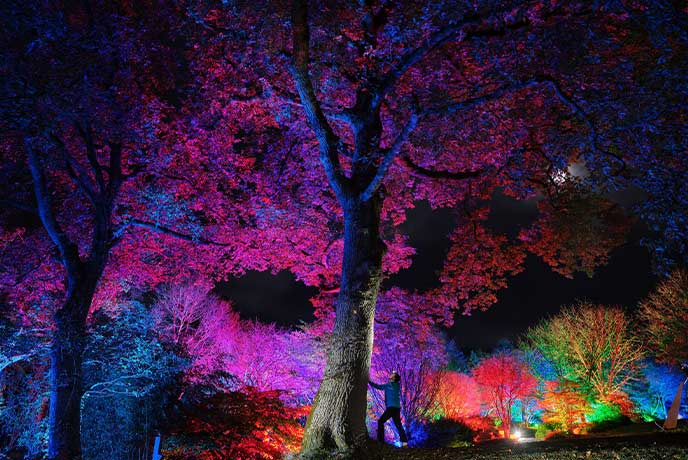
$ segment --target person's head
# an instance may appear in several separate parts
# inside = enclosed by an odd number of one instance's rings
[[[390,374],[389,378],[390,382],[399,382],[400,380],[400,375],[395,371],[394,371]]]

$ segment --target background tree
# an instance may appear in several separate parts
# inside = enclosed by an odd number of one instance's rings
[[[640,318],[645,324],[645,328],[652,351],[659,361],[674,366],[679,366],[684,363],[688,362],[688,272],[684,269],[677,269],[667,279],[663,280],[651,294],[640,305]]]
[[[502,353],[485,359],[479,363],[477,367],[473,369],[472,375],[478,385],[484,401],[490,410],[494,411],[497,417],[501,422],[501,428],[504,432],[504,437],[509,439],[512,422],[512,410],[516,401],[529,396],[536,390],[537,380],[530,372],[526,364],[513,354]]]
[[[659,362],[678,367],[685,373],[688,368],[688,272],[683,269],[677,269],[668,278],[661,282],[657,288],[640,306],[640,317],[645,322],[649,343]],[[670,411],[664,424],[665,428],[676,428],[682,396],[682,391],[687,379],[684,379],[678,386]]]
[[[632,378],[644,353],[641,340],[635,333],[635,327],[628,314],[618,307],[604,307],[583,302],[573,306],[563,308],[560,313],[529,330],[527,336],[530,344],[551,361],[558,370],[558,374],[565,379],[576,382],[581,385],[588,394],[602,401],[613,402],[614,398],[623,394],[623,388]]]
[[[474,379],[468,374],[452,371],[443,371],[439,377],[439,387],[436,396],[436,403],[443,417],[450,419],[457,420],[480,415],[480,398],[478,386]]]

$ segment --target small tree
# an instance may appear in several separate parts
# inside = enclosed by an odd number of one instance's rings
[[[535,391],[537,385],[537,381],[523,361],[513,354],[499,353],[480,362],[473,372],[473,376],[478,384],[484,401],[489,408],[493,410],[501,422],[505,438],[510,438],[511,422],[511,413],[515,402],[519,399],[527,397]]]
[[[391,372],[397,371],[401,378],[401,407],[406,431],[413,440],[415,427],[428,419],[434,405],[440,382],[438,371],[447,364],[446,343],[434,327],[436,319],[425,310],[422,297],[394,288],[379,297],[376,337],[373,352],[371,374],[374,380],[385,382]],[[383,409],[384,404],[381,392],[372,392],[373,401],[379,409]]]
[[[461,420],[467,417],[479,416],[480,412],[480,397],[478,385],[472,376],[464,373],[449,371],[439,373],[439,386],[436,397],[436,401],[437,407],[446,419]]]
[[[542,417],[543,422],[557,425],[558,430],[565,432],[578,434],[582,428],[586,425],[585,415],[593,411],[589,403],[580,390],[578,384],[569,380],[564,380],[560,382],[550,381],[545,383],[545,391],[540,405],[546,410]]]

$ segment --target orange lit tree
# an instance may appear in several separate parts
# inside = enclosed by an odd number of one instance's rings
[[[578,384],[569,380],[560,381],[549,381],[545,383],[545,391],[540,405],[546,410],[542,417],[543,422],[550,424],[555,424],[561,431],[570,433],[579,434],[586,423],[585,415],[593,410],[585,396],[580,390]]]

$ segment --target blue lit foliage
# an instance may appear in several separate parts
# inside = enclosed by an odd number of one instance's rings
[[[638,22],[642,27],[627,37],[625,41],[633,46],[636,40],[646,40],[651,46],[646,53],[637,55],[635,61],[626,60],[620,68],[630,73],[636,85],[632,93],[615,99],[616,111],[602,122],[612,127],[617,136],[603,135],[599,140],[604,156],[588,150],[584,156],[586,164],[596,185],[605,190],[640,190],[641,198],[631,205],[633,212],[645,222],[650,232],[641,242],[650,250],[657,273],[668,274],[672,266],[688,264],[688,220],[688,185],[685,180],[688,170],[688,137],[686,133],[686,118],[688,87],[685,76],[687,40],[685,12],[671,2],[654,1],[646,2]],[[632,101],[632,107],[626,103],[627,99]]]
[[[0,455],[11,451],[23,453],[28,458],[42,457],[47,448],[48,367],[47,345],[41,333],[25,332],[15,327],[0,325]]]
[[[645,361],[642,369],[640,378],[627,387],[627,391],[639,414],[645,421],[660,420],[665,419],[679,385],[685,377],[676,369],[664,364],[659,364],[652,361]],[[688,399],[684,391],[683,402],[681,408],[680,417],[688,417]]]
[[[157,339],[148,307],[135,301],[120,305],[120,310],[113,319],[104,313],[95,313],[84,362],[85,392],[82,402],[82,442],[85,460],[118,458],[128,458],[143,451],[145,444],[162,424],[163,409],[176,376],[181,374],[188,363],[165,348]]]

